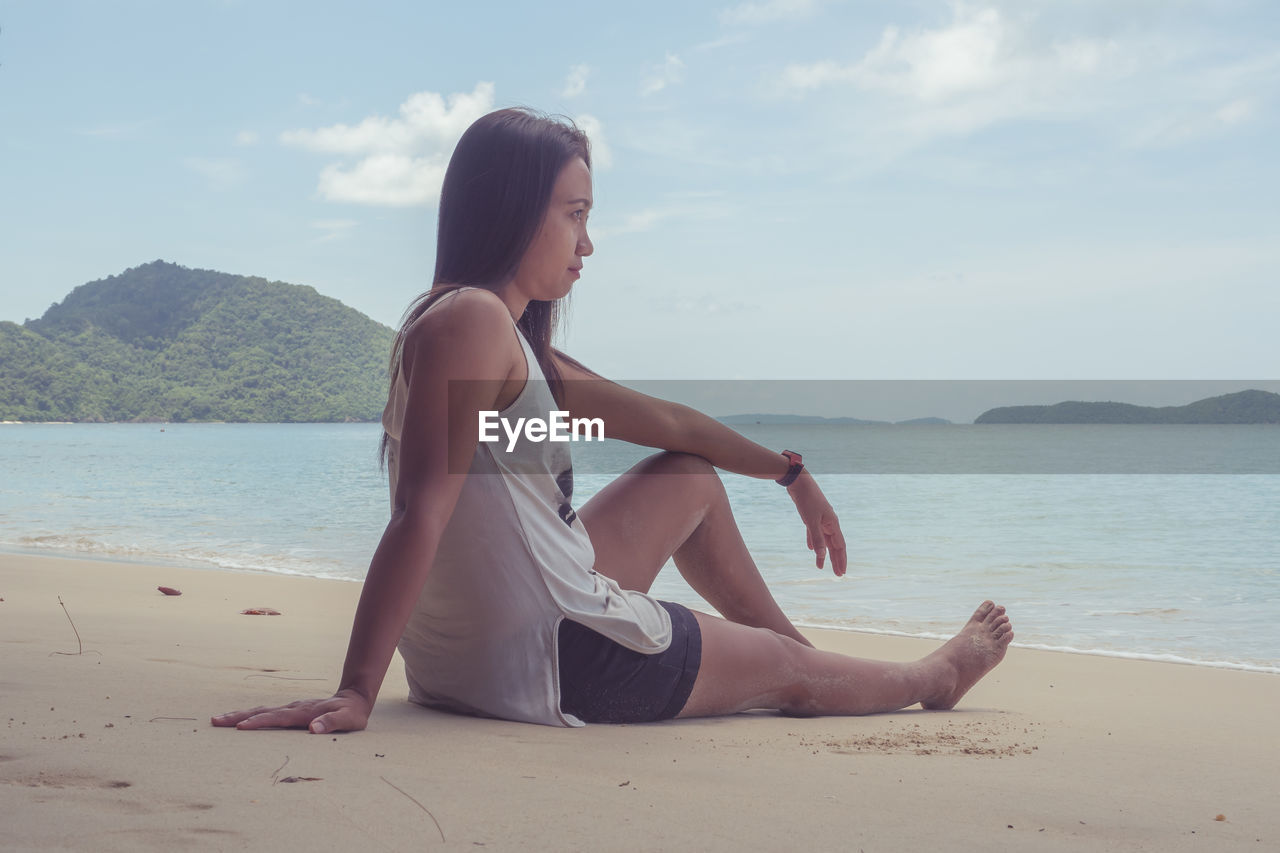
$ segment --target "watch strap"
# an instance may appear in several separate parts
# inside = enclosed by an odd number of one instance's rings
[[[788,487],[797,479],[804,467],[801,454],[788,450],[783,450],[782,455],[787,458],[790,463],[790,467],[784,475],[775,482],[784,487]]]

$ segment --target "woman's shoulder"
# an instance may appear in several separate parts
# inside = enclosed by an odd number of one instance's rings
[[[424,357],[435,358],[447,351],[453,356],[467,352],[491,352],[519,346],[511,316],[505,304],[496,294],[481,288],[468,287],[455,290],[440,297],[405,329],[403,351],[406,361],[414,361]]]
[[[470,334],[503,331],[514,324],[506,306],[496,294],[482,288],[466,287],[451,291],[438,298],[420,316],[413,320],[405,331],[405,341],[437,336],[442,333],[453,335],[462,332]]]
[[[495,293],[483,288],[468,286],[451,289],[437,298],[418,316],[411,321],[404,333],[409,334],[419,327],[437,327],[454,322],[483,322],[487,319],[491,322],[498,318],[506,318],[506,322],[510,323],[510,315],[504,303]]]

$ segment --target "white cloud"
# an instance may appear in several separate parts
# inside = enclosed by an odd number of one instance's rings
[[[740,31],[722,35],[712,39],[695,44],[690,49],[695,52],[704,52],[718,50],[722,48],[737,44],[743,43],[749,40],[749,36],[745,33]]]
[[[565,98],[573,98],[581,95],[585,90],[590,71],[589,65],[579,64],[571,68],[566,78],[564,86],[560,95]]]
[[[1058,46],[1046,53],[1037,53],[1020,39],[1018,30],[995,8],[973,8],[955,3],[952,22],[944,27],[905,33],[896,26],[886,27],[878,43],[860,60],[851,64],[828,61],[786,67],[781,82],[784,89],[802,91],[838,83],[849,83],[866,90],[878,90],[923,101],[938,101],[997,88],[1023,75],[1062,70],[1085,72],[1097,67],[1103,46],[1087,42]]]
[[[205,178],[211,188],[217,190],[226,190],[241,184],[246,176],[244,166],[237,160],[225,158],[188,157],[183,159],[183,165]]]
[[[816,11],[820,4],[819,0],[759,0],[759,2],[747,2],[722,10],[719,17],[723,25],[733,27],[757,26],[787,20],[794,20],[808,17]]]
[[[612,152],[605,138],[602,124],[599,119],[590,114],[581,114],[574,120],[579,128],[586,133],[591,143],[592,166],[596,171],[611,168],[613,161]]]
[[[671,85],[677,84],[683,81],[685,64],[676,54],[667,53],[663,62],[654,67],[651,73],[643,82],[640,92],[642,96],[650,96],[659,92]]]
[[[1232,125],[1249,119],[1255,114],[1255,105],[1249,98],[1238,98],[1226,104],[1216,111],[1215,118],[1223,124]]]
[[[259,140],[259,133],[249,130],[242,130],[235,135],[235,144],[239,146],[246,147],[252,146],[257,144]]]
[[[790,65],[783,69],[777,88],[783,93],[800,93],[838,83],[854,83],[858,78],[857,66],[838,63],[829,59],[806,64]]]
[[[333,220],[320,220],[311,222],[311,228],[324,232],[315,242],[326,242],[343,239],[351,229],[355,228],[358,224],[357,220],[345,219],[335,219]]]
[[[990,88],[1005,81],[1019,63],[1011,48],[1012,33],[996,9],[969,10],[961,6],[956,8],[955,20],[950,27],[903,36],[896,28],[887,28],[879,42],[855,69],[856,80],[865,87],[889,90],[924,100],[935,100],[954,95]]]
[[[1254,101],[1248,98],[1238,98],[1216,107],[1196,104],[1170,115],[1164,115],[1151,119],[1135,134],[1130,144],[1138,148],[1165,148],[1208,136],[1224,132],[1253,118],[1257,110]]]
[[[319,230],[328,231],[337,231],[346,230],[354,227],[359,223],[355,220],[349,219],[332,219],[328,220],[319,220],[311,222],[311,227]]]
[[[718,191],[686,191],[666,194],[669,201],[662,205],[649,207],[623,215],[616,220],[606,215],[600,216],[600,224],[592,229],[593,236],[600,238],[651,231],[668,220],[682,220],[688,222],[717,220],[729,215],[730,209],[722,202],[723,194]]]
[[[492,83],[482,82],[471,93],[449,95],[448,99],[434,92],[423,92],[412,95],[400,106],[398,119],[372,115],[354,126],[340,124],[314,130],[287,131],[281,135],[282,142],[319,151],[339,153],[384,152],[402,152],[421,145],[437,145],[445,141],[451,145],[472,122],[492,108],[494,87]]]
[[[443,156],[414,157],[390,153],[377,153],[364,158],[349,168],[333,163],[324,167],[319,178],[318,191],[325,199],[372,205],[403,207],[419,205],[434,201],[438,196],[447,165],[447,158]]]
[[[676,210],[669,208],[650,208],[624,215],[621,220],[614,223],[607,222],[593,229],[593,234],[597,237],[608,237],[623,234],[646,232],[651,230],[660,222],[671,217],[676,214]]]
[[[1233,58],[1229,63],[1215,62],[1216,56],[1205,62],[1196,62],[1194,56],[1161,76],[1169,81],[1172,94],[1164,99],[1159,109],[1144,114],[1137,130],[1127,142],[1137,148],[1165,148],[1204,138],[1233,132],[1257,118],[1266,109],[1262,105],[1274,98],[1280,83],[1280,51],[1273,51]]]
[[[950,20],[935,26],[885,27],[876,43],[855,59],[829,58],[784,66],[765,87],[774,95],[800,97],[826,90],[857,92],[856,111],[863,119],[855,134],[863,140],[878,136],[889,157],[940,136],[967,134],[1006,121],[1029,118],[1097,119],[1138,147],[1172,145],[1209,134],[1227,132],[1256,118],[1280,75],[1280,52],[1242,53],[1212,42],[1192,42],[1163,33],[1086,24],[1091,30],[1066,31],[1060,17],[1050,20],[1048,9],[1032,4],[988,0],[980,3],[950,2]]]
[[[347,155],[355,160],[327,164],[320,173],[318,191],[325,199],[373,205],[408,206],[430,203],[437,198],[449,156],[459,137],[472,122],[492,109],[494,84],[482,81],[471,93],[451,94],[447,98],[431,91],[412,94],[400,107],[398,117],[371,116],[354,125],[341,124],[310,130],[293,130],[281,134],[281,143],[319,152]]]
[[[844,86],[887,99],[882,106],[886,124],[912,142],[943,134],[968,133],[999,121],[1026,116],[1061,115],[1079,109],[1081,93],[1098,80],[1115,80],[1131,72],[1134,61],[1115,42],[1104,38],[1047,39],[1031,30],[1027,19],[1014,19],[989,6],[981,7],[952,3],[952,20],[941,27],[910,30],[887,26],[876,44],[855,62],[827,60],[784,67],[771,89],[777,94],[797,96],[827,87]]]

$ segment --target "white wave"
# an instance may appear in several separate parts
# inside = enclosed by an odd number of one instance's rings
[[[1170,663],[1274,674],[1280,674],[1280,666],[1276,665],[1231,661],[1197,659],[1169,653],[1138,652],[1096,648],[1083,648],[1061,645],[1013,642],[1010,647],[1076,654]],[[895,630],[882,628],[841,626],[827,623],[815,623],[796,621],[797,627],[923,639],[948,640],[952,635],[932,632]]]
[[[104,561],[124,561],[271,574],[362,582],[363,578],[342,565],[321,566],[314,560],[274,554],[231,554],[225,551],[181,548],[171,550],[135,544],[108,542],[81,535],[23,535],[15,541],[0,540],[0,550],[15,550],[26,553],[55,552]]]

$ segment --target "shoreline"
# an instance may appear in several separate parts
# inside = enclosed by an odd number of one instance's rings
[[[1160,663],[1265,674],[1280,674],[1280,666],[1231,661],[1210,661],[1188,658],[1170,653],[1150,653],[1100,649],[1084,649],[1040,643],[1022,643],[1015,641],[1009,647],[1042,652]],[[794,624],[798,627],[818,631],[842,632],[944,642],[949,637],[933,632],[913,633],[895,630],[810,623],[797,620]]]
[[[451,715],[411,705],[399,661],[393,661],[368,731],[340,736],[213,729],[210,714],[331,692],[338,674],[359,586],[319,579],[119,563],[109,573],[78,559],[0,555],[0,690],[6,701],[0,740],[0,813],[11,850],[155,850],[317,845],[320,849],[435,847],[463,849],[773,849],[1120,850],[1270,849],[1280,843],[1280,817],[1272,807],[1274,774],[1280,755],[1270,710],[1280,705],[1280,680],[1266,674],[1017,648],[951,712],[902,711],[869,717],[797,719],[764,713],[643,725],[562,729]],[[821,629],[810,634],[820,647],[873,658],[911,660],[937,647],[934,641]],[[275,607],[281,616],[240,616],[249,607]],[[184,595],[162,596],[156,585],[176,586]]]
[[[212,425],[246,425],[251,426],[274,425],[294,426],[301,425],[366,425],[381,424],[380,419],[361,420],[350,419],[346,420],[320,421],[240,421],[206,420],[173,421],[159,420],[93,421],[34,421],[0,420],[0,426],[7,425],[77,425],[100,426],[163,426]]]
[[[144,566],[181,569],[202,572],[224,572],[254,576],[294,578],[362,584],[363,578],[311,574],[284,569],[221,565],[161,555],[153,559],[132,555],[117,555],[61,551],[0,545],[0,557],[27,557],[38,559],[69,560],[125,566]],[[1094,657],[1151,662],[1276,675],[1280,675],[1280,664],[1196,658],[1165,652],[1148,652],[1098,648],[1084,648],[1040,642],[1019,642],[1015,640],[1012,648]],[[931,631],[912,632],[872,627],[833,624],[829,622],[806,621],[799,617],[795,622],[797,627],[812,631],[827,631],[930,641],[943,641],[949,636]]]

